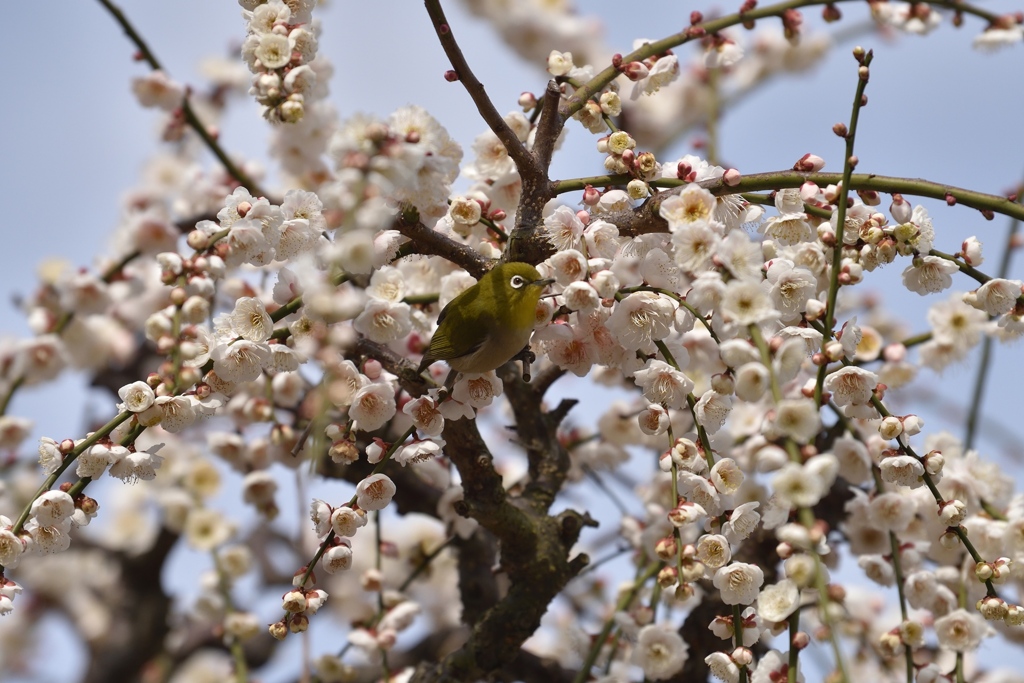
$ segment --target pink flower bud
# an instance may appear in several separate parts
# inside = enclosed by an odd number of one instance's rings
[[[794,165],[793,169],[800,172],[816,172],[821,170],[825,164],[825,160],[818,156],[808,153],[800,158]]]
[[[982,264],[983,260],[982,251],[982,244],[976,237],[972,236],[964,240],[961,247],[961,255],[966,263],[975,267]]]
[[[365,362],[363,370],[364,374],[371,380],[375,380],[379,378],[383,369],[381,363],[375,359],[370,359]]]
[[[587,206],[593,206],[597,204],[601,197],[601,192],[592,186],[586,184],[583,195],[583,204]]]
[[[901,362],[906,359],[907,349],[903,344],[893,343],[886,346],[883,352],[883,357],[886,362],[895,363]]]
[[[751,650],[745,647],[739,647],[734,649],[730,657],[738,666],[743,667],[749,666],[753,660],[753,656]]]
[[[737,186],[740,182],[742,177],[739,171],[735,168],[731,168],[726,170],[723,176],[723,181],[725,185],[732,187]]]
[[[649,68],[641,62],[634,61],[622,66],[621,69],[622,73],[631,81],[637,81],[641,80],[649,75]]]

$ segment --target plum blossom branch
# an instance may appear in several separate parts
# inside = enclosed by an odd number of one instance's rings
[[[592,644],[573,683],[583,683],[590,678],[592,669],[601,650],[605,645],[616,623],[614,615],[628,608],[645,584],[660,571],[662,565],[657,560],[647,565],[634,581],[628,590],[621,595],[612,616],[605,620],[601,630],[592,640]]]
[[[990,214],[1001,214],[1024,221],[1024,206],[1007,197],[979,192],[927,180],[896,177],[865,173],[852,173],[847,190],[869,190],[942,200],[951,205],[960,204],[980,211],[988,218]],[[785,170],[743,175],[736,179],[734,185],[727,184],[720,178],[698,183],[713,194],[719,196],[793,188],[798,188],[808,181],[823,186],[838,184],[844,179],[840,173],[805,173],[792,170]],[[621,235],[628,236],[668,231],[668,224],[659,214],[660,204],[676,192],[669,191],[659,193],[635,209],[611,213],[606,219],[617,226]],[[595,187],[627,184],[632,178],[627,175],[604,175],[553,181],[554,193],[559,194],[583,190],[588,184]],[[649,183],[656,187],[676,188],[688,184],[676,179],[658,179]]]
[[[982,342],[982,349],[965,426],[964,448],[969,451],[973,446],[984,396],[984,392],[992,351],[992,338],[986,335]],[[1014,243],[1021,226],[1021,219],[1013,218],[1010,222],[1008,233],[997,273],[997,278],[1006,278],[1009,273],[1011,259],[1014,251]],[[1017,200],[1019,204],[1024,198],[1019,191]]]
[[[294,583],[294,588],[303,589],[312,575],[315,567],[325,552],[332,546],[336,535],[335,530],[331,529],[320,544],[312,559],[306,566],[297,583]],[[408,439],[416,434],[416,426],[412,425],[397,439],[392,443],[376,465],[370,475],[380,474],[387,465],[391,458],[405,443]],[[358,500],[358,494],[354,494],[345,506],[352,508]],[[290,614],[286,611],[283,621],[287,620]],[[271,630],[276,625],[271,625]]]
[[[836,214],[836,223],[828,292],[821,348],[824,353],[826,345],[834,336],[834,322],[838,293],[840,286],[839,277],[842,266],[842,251],[845,241],[846,222],[849,199],[849,185],[853,170],[857,164],[857,158],[854,154],[856,132],[861,109],[867,102],[864,94],[870,73],[869,67],[874,55],[870,50],[866,52],[858,46],[852,53],[859,64],[857,85],[848,129],[844,124],[836,124],[835,133],[846,140],[843,173]],[[814,388],[814,399],[819,408],[822,404],[822,391],[828,364],[824,363],[819,368]]]
[[[464,268],[478,279],[490,269],[490,262],[471,247],[456,241],[428,227],[420,222],[418,213],[411,207],[404,207],[395,221],[394,228],[414,242],[420,253],[438,255]]]
[[[49,476],[39,488],[36,493],[25,507],[12,528],[12,532],[16,534],[21,531],[31,512],[31,505],[33,501],[52,487],[67,468],[86,450],[97,443],[130,418],[135,414],[131,412],[126,410],[119,413],[104,425],[78,444],[71,450],[65,456],[59,467]]]
[[[948,527],[948,532],[953,532],[977,564],[984,564],[985,560],[980,554],[969,539],[966,531],[960,523]],[[947,502],[939,491],[931,474],[925,469],[921,475],[922,480],[941,509]],[[873,395],[871,399],[872,404],[883,418],[893,415],[886,408],[877,395]],[[905,441],[901,441],[899,449],[919,462],[924,462],[923,458],[915,452],[913,448]],[[988,597],[1000,598],[991,578],[980,579],[985,584]]]
[[[453,67],[455,75],[463,84],[485,122],[500,140],[515,163],[521,175],[531,174],[536,175],[542,172],[538,163],[505,121],[487,95],[483,85],[476,77],[465,58],[456,40],[442,8],[439,0],[425,0],[425,6],[443,49]]]
[[[755,8],[707,21],[695,23],[682,31],[657,41],[644,43],[641,47],[622,57],[621,64],[643,60],[689,42],[702,39],[707,35],[717,33],[727,28],[774,16],[781,16],[790,11],[809,6],[833,4],[849,0],[791,0],[761,8]],[[576,91],[572,97],[560,104],[559,111],[563,119],[567,119],[581,109],[587,101],[618,76],[621,72],[614,66],[609,66]],[[953,10],[959,13],[973,15],[986,20],[991,26],[1000,22],[1000,16],[975,6],[953,0],[924,0],[923,4]]]
[[[181,109],[186,121],[200,137],[208,148],[223,166],[230,176],[256,196],[266,196],[259,184],[255,181],[237,165],[231,159],[208,128],[200,121],[190,103],[187,91],[181,102]],[[98,0],[114,18],[137,48],[139,56],[155,71],[163,71],[163,67],[141,35],[134,27],[121,9],[109,0]]]

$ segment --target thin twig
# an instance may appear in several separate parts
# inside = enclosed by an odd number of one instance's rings
[[[181,108],[185,120],[201,138],[207,147],[224,167],[228,174],[255,196],[267,196],[259,184],[233,162],[210,131],[200,120],[191,106],[186,92],[182,100]],[[123,11],[109,0],[98,0],[111,14],[138,49],[139,57],[154,70],[165,71],[157,58],[143,38],[129,21]]]
[[[985,335],[982,343],[981,356],[969,406],[969,410],[966,422],[964,441],[964,450],[967,451],[973,448],[983,401],[985,386],[991,361],[993,340],[989,335]],[[1006,278],[1009,273],[1012,256],[1014,249],[1013,244],[1021,226],[1021,220],[1017,218],[1011,218],[1003,252],[996,278]],[[1024,200],[1024,196],[1018,193],[1018,203]]]

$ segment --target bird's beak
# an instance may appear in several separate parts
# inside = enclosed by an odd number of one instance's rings
[[[555,282],[555,278],[548,278],[544,279],[538,280],[532,282],[531,284],[539,286],[544,287]]]

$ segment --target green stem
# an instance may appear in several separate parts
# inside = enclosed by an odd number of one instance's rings
[[[707,135],[706,159],[710,165],[718,165],[719,152],[719,129],[720,105],[720,78],[721,72],[718,67],[708,68],[707,75],[708,96],[705,128]]]
[[[751,324],[748,328],[751,338],[758,349],[760,353],[763,365],[767,368],[770,379],[770,384],[773,400],[777,405],[782,399],[782,395],[774,369],[772,362],[770,350],[764,338],[759,326],[756,324]]]
[[[743,632],[744,630],[742,616],[742,606],[738,604],[733,606],[732,612],[734,637],[734,648],[744,647],[743,638]],[[746,683],[747,679],[747,666],[739,667],[739,683]]]
[[[835,627],[829,609],[831,602],[828,592],[828,588],[824,578],[824,567],[820,557],[812,543],[808,553],[815,559],[815,583],[819,598],[819,612],[821,620],[827,629],[840,679],[844,683],[848,683],[850,679],[846,667],[845,660],[839,642]],[[800,508],[798,514],[800,521],[806,528],[810,529],[814,526],[815,520],[813,511],[809,508]]]
[[[604,623],[602,629],[594,639],[581,667],[574,679],[574,683],[583,683],[590,678],[590,673],[602,648],[615,625],[614,614],[622,611],[628,608],[647,581],[656,575],[660,569],[661,563],[656,561],[650,563],[627,591],[619,598],[612,617],[608,618]]]
[[[844,167],[836,212],[836,226],[823,331],[822,348],[823,354],[828,343],[834,336],[833,327],[838,293],[840,286],[839,279],[842,263],[842,250],[844,245],[845,227],[854,157],[855,140],[860,111],[864,102],[864,93],[868,80],[868,70],[873,57],[870,51],[858,58],[858,77],[849,125],[845,139]],[[814,399],[817,405],[821,407],[823,385],[827,371],[827,363],[823,363],[819,366],[814,389]],[[860,69],[864,69],[864,75],[860,75]]]
[[[985,391],[985,387],[991,362],[993,340],[989,335],[985,335],[982,344],[981,355],[970,402],[968,416],[966,422],[963,448],[965,452],[971,450],[974,444]],[[1012,255],[1014,251],[1013,244],[1021,226],[1021,219],[1014,218],[1010,220],[1009,228],[997,273],[997,278],[1006,278],[1009,273]],[[1018,195],[1018,203],[1024,201],[1024,196]]]
[[[898,193],[908,196],[926,197],[943,201],[953,200],[957,203],[981,211],[985,210],[1024,220],[1024,206],[1002,196],[983,193],[932,181],[879,175],[871,173],[855,173],[850,176],[848,190],[872,190],[885,193]],[[740,194],[800,187],[803,183],[809,181],[822,187],[843,181],[843,173],[804,173],[788,169],[740,176],[735,185],[726,185],[721,178],[701,182],[700,185],[717,196]],[[632,178],[627,175],[604,175],[553,181],[553,193],[558,194],[583,190],[587,184],[597,187],[626,184]],[[678,179],[664,179],[651,180],[650,185],[657,187],[677,187],[688,184]]]
[[[20,376],[13,381],[12,381],[7,390],[0,398],[0,416],[5,415],[12,399],[17,390],[24,384],[24,376]]]
[[[788,629],[789,643],[788,660],[787,683],[797,683],[797,677],[799,658],[799,651],[796,646],[796,636],[799,631],[800,617],[800,610],[799,605],[790,616],[788,620]]]

